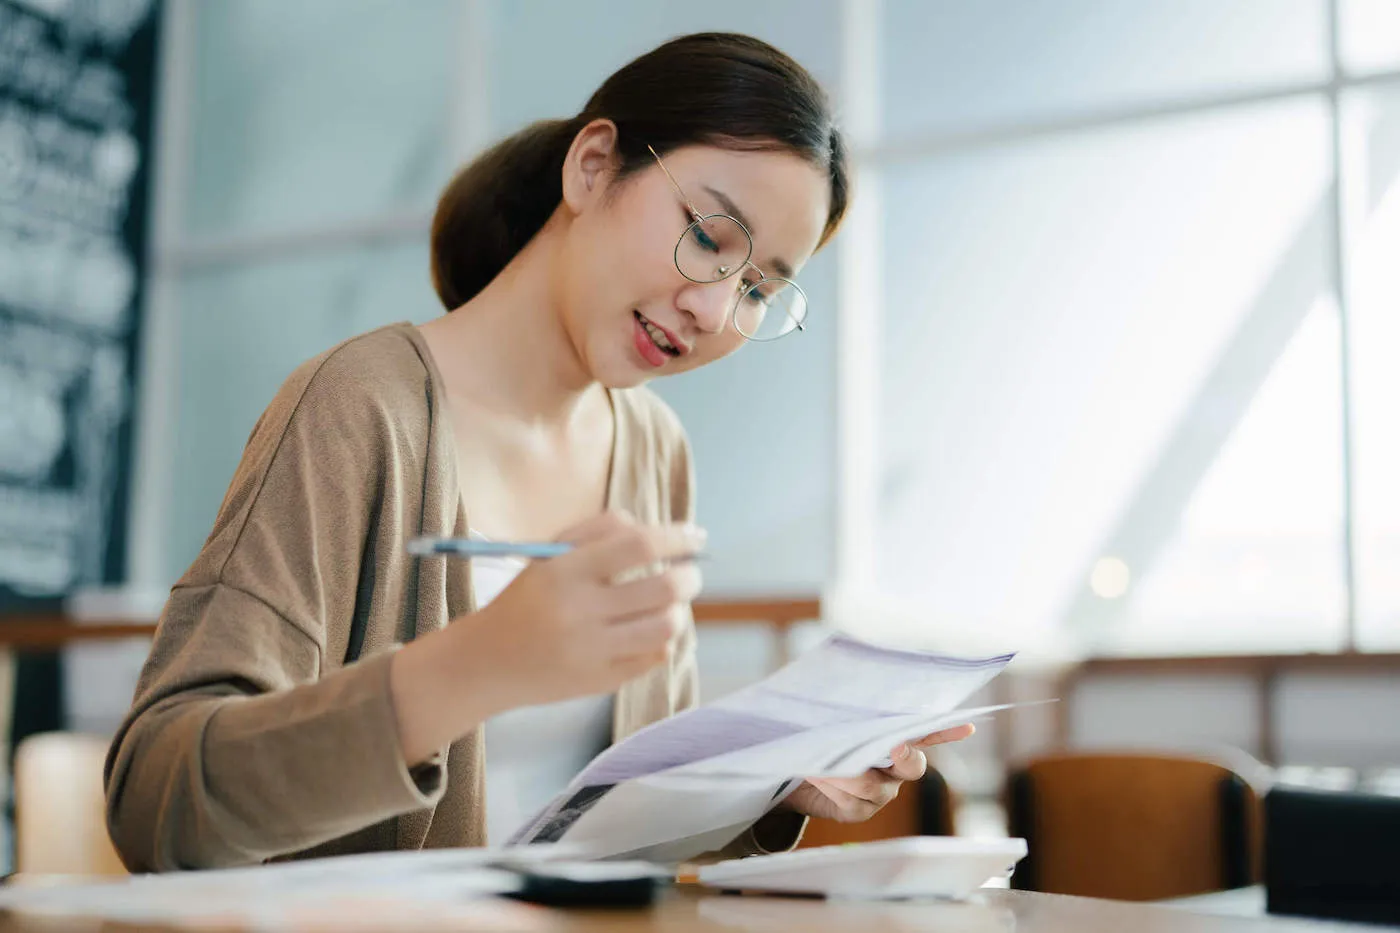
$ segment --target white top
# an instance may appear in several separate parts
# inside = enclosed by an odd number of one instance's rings
[[[500,845],[550,801],[611,739],[612,699],[610,693],[509,710],[485,723],[486,772],[486,823],[488,844]],[[474,558],[469,562],[477,608],[485,606],[501,592],[526,565],[517,558]]]

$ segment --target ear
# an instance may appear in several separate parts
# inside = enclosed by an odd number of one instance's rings
[[[584,126],[575,137],[566,156],[562,172],[563,203],[577,214],[588,205],[600,199],[616,167],[618,131],[612,120],[596,119]]]

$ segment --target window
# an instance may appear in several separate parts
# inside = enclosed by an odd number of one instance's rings
[[[879,134],[861,153],[882,184],[881,256],[870,282],[884,298],[877,352],[879,448],[872,532],[880,553],[868,603],[932,640],[969,628],[997,632],[1006,643],[1103,653],[1372,649],[1400,646],[1400,392],[1400,281],[1393,258],[1400,249],[1400,30],[1390,0],[1344,0],[1340,5],[1341,62],[1330,61],[1330,5],[1311,0],[1045,4],[1016,0],[971,4],[884,0],[881,16]],[[1333,127],[1343,131],[1343,163],[1332,166]],[[1347,237],[1340,241],[1334,217],[1345,206]]]
[[[1362,73],[1392,70],[1400,66],[1400,5],[1391,0],[1340,0],[1340,34],[1343,65],[1347,70]]]
[[[1356,153],[1348,255],[1351,261],[1350,370],[1353,425],[1354,525],[1358,637],[1361,647],[1374,650],[1400,650],[1400,265],[1395,260],[1400,254],[1400,86],[1362,90],[1345,99],[1346,137]]]
[[[1122,111],[1324,80],[1327,74],[1325,11],[1322,0],[1056,0],[1052,4],[1039,0],[883,0],[882,122],[889,141],[997,127],[1011,127],[1106,111]],[[1372,0],[1373,7],[1390,4],[1392,0]]]
[[[1277,353],[1294,337],[1325,284],[1326,115],[1320,99],[1306,98],[1230,114],[1188,117],[966,152],[887,170],[883,276],[886,312],[881,345],[883,469],[878,530],[880,588],[933,607],[935,615],[1002,627],[1077,625],[1100,636],[1106,606],[1081,599],[1097,559],[1113,555],[1141,574],[1171,550],[1184,508],[1257,404]],[[1336,590],[1341,491],[1339,466],[1308,466],[1279,508],[1296,511],[1317,498],[1315,512],[1332,518],[1329,533],[1316,542],[1328,593]],[[1323,417],[1316,436],[1279,436],[1274,418],[1261,455],[1336,446],[1335,426]],[[1325,344],[1301,376],[1302,390],[1335,395],[1339,378]],[[1240,521],[1261,534],[1269,529],[1263,507]],[[1243,622],[1260,607],[1240,604],[1230,611]]]

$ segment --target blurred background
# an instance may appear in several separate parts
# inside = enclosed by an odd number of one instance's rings
[[[961,652],[1020,651],[984,699],[1058,699],[1001,716],[935,760],[959,800],[958,832],[1005,832],[1004,776],[1037,754],[1115,747],[1227,757],[1330,786],[1381,787],[1400,752],[1400,256],[1400,2],[1378,0],[716,0],[700,5],[650,0],[0,0],[0,635],[9,649],[10,745],[47,730],[109,736],[129,703],[149,624],[202,543],[255,419],[295,365],[358,331],[440,313],[427,276],[427,232],[435,197],[457,164],[535,118],[571,116],[611,71],[672,35],[706,29],[749,31],[793,54],[830,89],[854,148],[857,204],[840,237],[802,272],[813,309],[806,333],[656,385],[691,432],[711,553],[699,645],[707,699],[755,679],[835,628],[888,642]]]

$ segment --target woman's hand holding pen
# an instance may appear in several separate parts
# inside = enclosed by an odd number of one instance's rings
[[[699,528],[683,525],[644,526],[621,513],[606,513],[561,535],[575,547],[562,556],[530,564],[491,604],[457,624],[473,628],[472,649],[512,676],[501,688],[502,701],[513,707],[611,691],[665,660],[683,619],[683,609],[700,593],[701,574],[691,557],[703,547],[706,535]]]
[[[390,683],[405,761],[416,764],[491,716],[508,709],[611,691],[666,660],[682,622],[684,609],[699,593],[702,578],[692,557],[704,547],[704,531],[689,525],[644,526],[624,514],[611,512],[582,523],[560,537],[575,546],[565,555],[531,563],[486,607],[400,649],[391,667]]]

